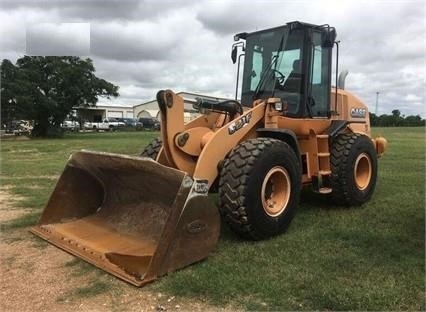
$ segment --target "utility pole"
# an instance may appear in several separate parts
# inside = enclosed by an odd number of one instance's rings
[[[375,113],[376,117],[377,116],[378,110],[378,103],[379,95],[379,91],[377,91],[376,94],[376,100]]]

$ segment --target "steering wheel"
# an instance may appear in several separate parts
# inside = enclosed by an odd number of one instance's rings
[[[282,85],[284,83],[285,79],[285,75],[278,70],[276,69],[272,69],[272,72],[277,75],[275,76],[278,80],[278,82]]]

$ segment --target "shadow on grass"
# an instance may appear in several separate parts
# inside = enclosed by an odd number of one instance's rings
[[[106,273],[100,269],[93,265],[79,258],[75,257],[73,259],[65,263],[65,267],[68,267],[72,269],[72,271],[71,275],[74,276],[83,276],[92,273],[94,273],[97,277],[105,275]]]
[[[95,281],[91,281],[89,285],[80,287],[76,287],[76,288],[57,298],[56,301],[59,302],[66,302],[75,300],[75,299],[92,297],[98,295],[108,292],[111,288],[111,284],[96,280]]]
[[[37,211],[38,212],[32,212],[24,215],[15,219],[2,223],[0,223],[0,230],[1,232],[21,228],[32,226],[36,224],[38,222],[41,212]]]
[[[86,262],[79,258],[75,257],[64,264],[64,268],[68,268],[71,270],[70,277],[73,278],[77,278],[87,276],[91,277],[89,281],[85,282],[86,285],[77,287],[67,291],[64,295],[57,298],[57,302],[72,301],[81,298],[85,298],[94,296],[105,293],[109,291],[114,288],[114,284],[107,280],[109,276],[107,273],[99,269],[95,266],[91,264]]]
[[[300,196],[300,205],[305,209],[314,209],[341,210],[346,210],[349,208],[344,206],[336,204],[333,199],[331,194],[320,194],[316,193],[312,190],[310,186],[307,186],[302,189]]]

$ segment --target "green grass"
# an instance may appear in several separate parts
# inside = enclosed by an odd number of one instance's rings
[[[145,287],[154,290],[190,298],[201,298],[214,305],[231,305],[250,310],[425,310],[425,132],[424,128],[373,128],[374,134],[381,134],[389,140],[388,152],[379,160],[379,177],[375,193],[371,201],[359,208],[345,208],[334,205],[329,198],[314,194],[308,190],[303,191],[300,206],[291,226],[286,234],[263,242],[249,242],[240,240],[224,226],[215,252],[206,260],[182,270],[173,273]],[[22,141],[6,141],[1,144],[2,152],[1,183],[10,185],[13,192],[27,198],[26,203],[35,210],[34,215],[20,218],[3,226],[14,228],[31,224],[44,205],[71,152],[82,148],[102,151],[137,154],[157,133],[125,133],[71,134],[62,139],[54,139]],[[99,282],[75,291],[76,296],[93,295],[121,285],[103,279]],[[85,264],[81,267],[80,261],[76,260],[70,264],[63,264],[85,272]]]

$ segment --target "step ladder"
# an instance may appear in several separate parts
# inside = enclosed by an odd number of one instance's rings
[[[313,190],[318,193],[325,194],[331,193],[332,189],[326,185],[326,181],[331,174],[330,159],[329,136],[328,134],[316,134],[311,130],[310,138],[316,147],[316,154],[313,155],[314,164],[314,168],[312,178],[312,182]]]

